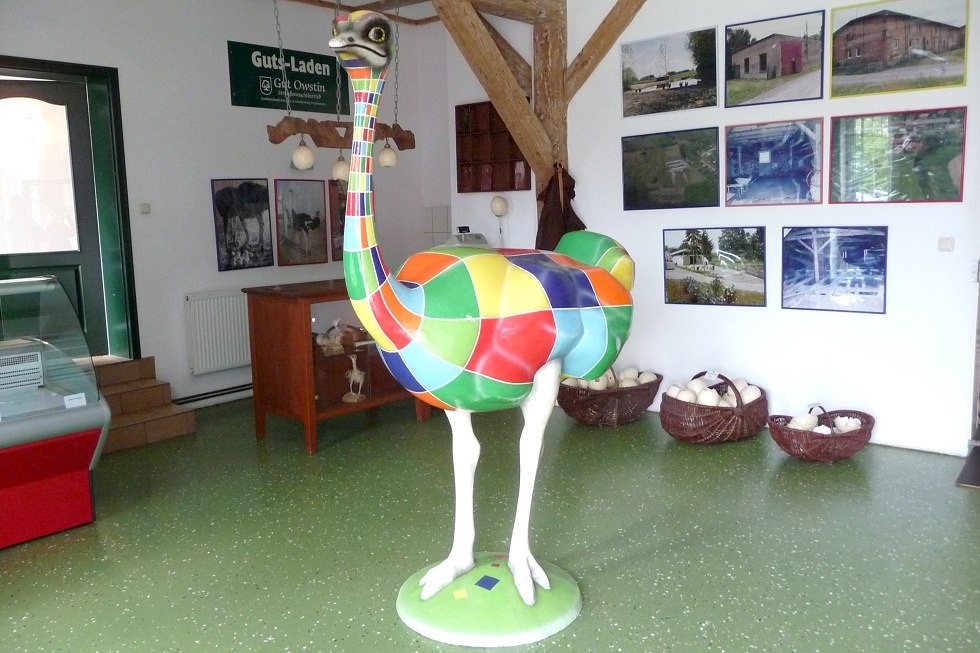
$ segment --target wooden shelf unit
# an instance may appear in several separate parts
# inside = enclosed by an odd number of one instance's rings
[[[302,420],[307,451],[312,455],[316,450],[317,421],[413,397],[389,373],[373,345],[358,347],[359,367],[367,373],[362,393],[367,395],[364,401],[346,404],[339,398],[350,389],[342,373],[351,367],[349,358],[343,353],[325,355],[315,343],[311,325],[311,311],[314,304],[349,301],[345,281],[341,279],[241,289],[247,295],[256,439],[265,438],[267,413]],[[416,417],[421,423],[429,419],[431,406],[415,399]],[[337,374],[344,390],[339,391]]]
[[[530,189],[530,167],[492,103],[488,101],[455,106],[457,175],[457,192],[482,192]]]

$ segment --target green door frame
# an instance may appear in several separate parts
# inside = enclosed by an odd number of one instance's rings
[[[84,80],[89,104],[93,163],[99,227],[109,354],[125,358],[140,358],[140,350],[124,155],[118,72],[115,68],[5,56],[0,56],[0,73],[36,79],[71,80]]]

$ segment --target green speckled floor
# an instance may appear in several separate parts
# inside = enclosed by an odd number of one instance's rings
[[[833,466],[800,463],[783,455],[765,432],[753,440],[710,446],[678,444],[660,430],[656,414],[615,430],[583,428],[557,410],[550,423],[532,517],[533,548],[539,557],[557,564],[578,579],[585,605],[578,619],[558,634],[523,651],[972,652],[980,651],[980,492],[953,485],[964,461],[958,458],[872,446]],[[96,523],[0,551],[0,650],[6,652],[336,651],[345,653],[459,650],[424,639],[403,625],[396,614],[395,597],[405,578],[447,554],[451,535],[451,470],[448,426],[442,416],[417,426],[409,402],[321,423],[318,454],[307,456],[298,423],[270,417],[268,440],[253,441],[251,402],[240,401],[198,411],[198,434],[105,456],[95,473]],[[476,416],[484,451],[477,479],[477,550],[506,550],[516,492],[518,412]]]

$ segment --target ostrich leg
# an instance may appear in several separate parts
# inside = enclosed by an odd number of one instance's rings
[[[453,542],[451,550],[447,558],[427,572],[419,582],[422,588],[421,599],[426,600],[451,583],[454,579],[473,568],[474,564],[473,550],[475,531],[473,510],[474,476],[480,453],[480,445],[473,431],[470,411],[460,410],[445,411],[452,430],[452,451],[454,471],[455,495],[455,518]]]
[[[557,360],[551,360],[535,374],[532,390],[522,405],[522,411],[525,421],[520,440],[520,480],[517,505],[508,562],[515,584],[523,601],[529,606],[535,603],[535,583],[546,589],[550,589],[550,583],[545,573],[530,552],[529,531],[530,514],[533,492],[545,428],[553,409],[559,388],[561,363]]]

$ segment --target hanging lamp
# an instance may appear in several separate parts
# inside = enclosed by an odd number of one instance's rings
[[[395,48],[394,71],[394,116],[393,127],[398,125],[399,78],[399,27],[400,21],[395,20]],[[389,168],[394,167],[397,163],[397,154],[391,146],[389,139],[386,134],[384,147],[378,155],[378,163],[383,167]],[[396,19],[399,17],[400,5],[395,8]]]
[[[285,67],[285,60],[282,42],[278,0],[273,1],[278,44],[280,68],[287,112],[287,118],[291,118],[291,104],[290,89]],[[313,168],[315,163],[315,153],[306,143],[305,136],[301,134],[300,141],[291,157],[291,167],[298,170],[308,170]]]

